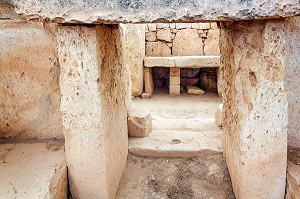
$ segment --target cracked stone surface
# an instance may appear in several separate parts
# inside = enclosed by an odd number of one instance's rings
[[[300,2],[293,0],[230,0],[213,0],[209,1],[205,0],[176,0],[170,1],[164,0],[147,0],[143,1],[139,0],[126,1],[114,0],[109,1],[89,0],[84,1],[80,0],[67,1],[57,0],[46,1],[42,0],[5,0],[6,4],[13,8],[15,7],[15,11],[23,18],[29,20],[51,20],[66,23],[82,23],[105,22],[109,23],[128,22],[149,22],[158,21],[162,22],[171,21],[200,21],[209,20],[213,21],[234,20],[259,19],[264,18],[276,18],[294,16],[300,14]]]
[[[178,97],[170,97],[165,90],[156,90],[156,92],[151,99],[137,99],[133,100],[132,105],[134,109],[140,109],[151,114],[152,120],[152,129],[148,136],[143,138],[129,138],[129,152],[137,155],[159,157],[190,157],[208,154],[221,153],[222,149],[221,136],[222,138],[222,130],[217,127],[215,123],[215,115],[218,106],[221,100],[215,93],[208,93],[202,96],[194,96],[183,93]]]
[[[217,154],[209,155],[193,158],[164,158],[142,157],[130,154],[128,158],[127,165],[120,184],[116,199],[138,199],[142,198],[147,199],[235,199],[232,189],[229,174],[226,166],[225,159],[222,154]]]
[[[0,192],[1,198],[7,199],[14,198],[50,198],[65,199],[67,196],[67,170],[65,160],[64,144],[59,141],[49,141],[46,143],[21,143],[1,144],[0,147]]]

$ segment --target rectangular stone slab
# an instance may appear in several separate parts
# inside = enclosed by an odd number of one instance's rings
[[[185,68],[183,67],[192,68],[215,67],[220,67],[220,56],[173,56],[171,57],[145,57],[144,60],[144,66],[147,67],[176,67]]]
[[[126,163],[128,147],[127,116],[127,96],[129,81],[129,70],[122,64],[121,47],[121,32],[118,25],[87,26],[60,26],[58,29],[58,52],[60,64],[60,85],[62,97],[60,106],[63,118],[65,142],[70,190],[74,198],[103,198],[107,199],[114,198]]]
[[[41,0],[6,0],[6,2],[11,5],[20,16],[29,20],[54,20],[63,23],[82,23],[107,22],[111,23],[132,22],[157,22],[178,21],[182,22],[197,21],[210,21],[239,20],[286,17],[300,15],[300,2],[296,0],[258,0],[254,1],[228,0],[223,0],[221,4],[219,0],[185,0],[187,1],[177,0],[168,1],[164,0],[146,0],[142,1],[138,0],[127,1],[113,0],[108,1],[102,0],[75,0],[71,1],[53,0],[49,1]]]

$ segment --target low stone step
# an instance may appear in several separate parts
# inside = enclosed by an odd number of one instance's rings
[[[157,116],[152,116],[153,120],[152,121],[152,129],[157,130],[165,130],[186,131],[207,131],[208,128],[209,130],[210,131],[219,131],[220,129],[216,126],[215,122],[215,118],[192,118],[186,119],[166,118],[160,118]]]
[[[209,131],[195,131],[161,130],[152,130],[148,136],[144,138],[129,138],[129,152],[133,154],[144,156],[161,157],[195,157],[209,154],[222,153],[221,138],[222,132],[219,128],[219,130]]]
[[[3,144],[0,145],[0,198],[6,199],[15,198],[38,198],[46,199],[48,198],[63,199],[67,198],[67,170],[65,160],[64,146],[62,142],[56,142],[53,141],[45,143],[23,144],[25,143]]]

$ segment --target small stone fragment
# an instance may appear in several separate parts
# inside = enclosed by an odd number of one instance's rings
[[[128,113],[128,131],[129,137],[146,137],[150,131],[152,126],[152,120],[150,114],[139,110],[130,110]]]
[[[202,95],[206,92],[201,89],[195,86],[188,86],[190,85],[186,86],[187,92],[189,94]]]

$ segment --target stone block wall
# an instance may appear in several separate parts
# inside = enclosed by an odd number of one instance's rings
[[[148,23],[146,26],[145,40],[146,38],[146,56],[201,56],[220,55],[219,42],[219,31],[217,23]],[[188,85],[194,85],[200,87],[205,90],[217,90],[217,69],[213,68],[204,68],[202,69],[181,69],[180,80],[182,89]],[[169,83],[169,68],[159,68],[153,68],[154,87],[168,87]]]
[[[0,137],[35,138],[39,139],[54,138],[63,138],[61,120],[61,115],[59,110],[60,98],[61,98],[58,80],[59,76],[59,65],[57,56],[56,31],[56,26],[52,24],[14,20],[0,20],[0,115]]]

